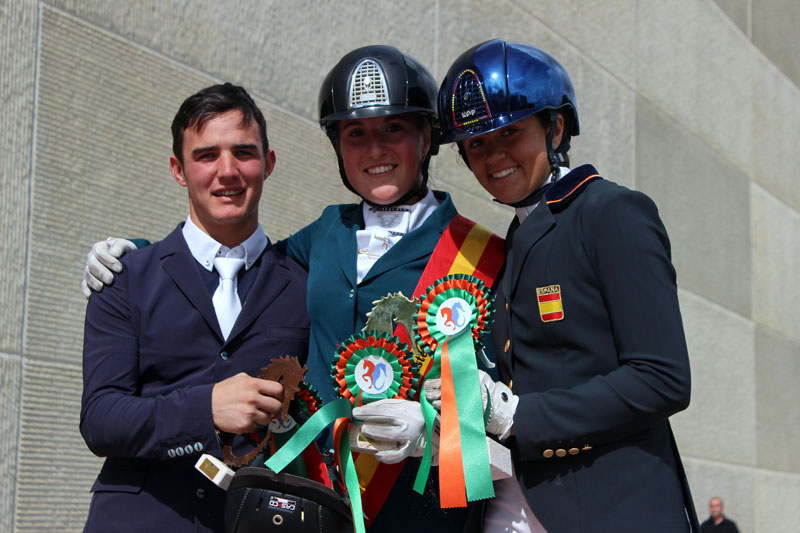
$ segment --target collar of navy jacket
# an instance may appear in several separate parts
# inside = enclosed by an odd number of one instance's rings
[[[503,281],[503,289],[507,297],[510,297],[519,280],[525,255],[540,239],[544,237],[556,223],[555,213],[562,211],[582,193],[590,182],[602,179],[592,165],[583,165],[576,168],[559,180],[548,189],[539,205],[532,211],[521,226],[516,216],[510,225],[506,239],[507,255],[507,262],[506,269],[512,273],[509,280],[507,276]],[[523,226],[522,231],[516,231]],[[515,261],[512,256],[517,256]]]
[[[212,299],[200,276],[196,262],[190,251],[182,234],[182,223],[162,241],[164,251],[160,257],[164,271],[169,275],[182,293],[198,311],[208,325],[215,333],[223,345],[227,345],[231,341],[257,318],[270,303],[284,290],[288,283],[288,277],[284,271],[288,271],[284,258],[277,256],[272,244],[268,243],[261,256],[261,264],[256,279],[228,338],[224,341],[213,306]]]

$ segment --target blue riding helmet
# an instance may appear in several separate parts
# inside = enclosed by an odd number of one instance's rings
[[[442,132],[440,143],[458,142],[468,138],[493,131],[537,113],[548,110],[561,111],[565,121],[565,132],[564,139],[556,152],[565,154],[569,147],[569,136],[580,134],[576,101],[572,84],[566,71],[553,57],[538,48],[524,43],[510,42],[497,39],[474,46],[459,56],[449,69],[440,88],[438,100],[438,108]]]

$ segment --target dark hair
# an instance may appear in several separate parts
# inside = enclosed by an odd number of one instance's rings
[[[269,148],[266,123],[264,116],[245,89],[230,83],[226,83],[208,87],[189,97],[182,104],[172,122],[173,153],[183,165],[183,156],[182,152],[184,133],[187,128],[193,128],[200,130],[206,122],[218,115],[233,110],[239,110],[242,114],[242,125],[248,124],[251,120],[255,120],[259,127],[263,150],[265,157]]]

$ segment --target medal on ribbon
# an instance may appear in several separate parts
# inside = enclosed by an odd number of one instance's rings
[[[298,357],[283,356],[272,360],[268,366],[262,368],[259,378],[281,383],[284,388],[284,397],[281,412],[272,419],[265,432],[252,432],[247,436],[255,448],[243,456],[236,456],[233,451],[233,435],[226,433],[220,435],[223,446],[223,459],[226,465],[233,468],[237,468],[251,463],[262,451],[269,442],[271,454],[286,441],[296,429],[297,423],[289,413],[290,407],[302,410],[304,402],[298,394],[302,391],[307,398],[319,400],[319,396],[304,379],[307,369],[306,365],[300,366]],[[314,410],[319,408],[319,401],[314,404]]]
[[[433,360],[426,378],[442,377],[441,433],[439,447],[440,501],[442,508],[466,506],[467,502],[494,497],[494,493],[484,423],[484,418],[477,364],[477,353],[482,350],[484,336],[488,331],[492,313],[492,297],[487,287],[476,277],[460,274],[454,274],[439,279],[420,297],[414,326],[417,343]],[[424,490],[431,464],[431,450],[428,444],[413,488],[421,494]],[[427,443],[431,443],[436,411],[422,393],[421,400],[426,421]]]

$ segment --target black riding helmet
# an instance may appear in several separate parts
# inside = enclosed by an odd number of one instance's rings
[[[431,156],[438,152],[438,122],[436,118],[436,102],[438,86],[430,72],[417,61],[393,47],[382,45],[371,45],[354,50],[342,57],[325,78],[320,89],[318,101],[320,125],[330,139],[337,154],[341,178],[345,186],[351,191],[358,194],[347,178],[338,145],[337,123],[342,120],[367,118],[412,113],[420,114],[431,127],[431,148],[420,163],[423,177],[420,187],[407,192],[404,196],[390,205],[399,205],[425,191],[428,178],[428,168]]]

